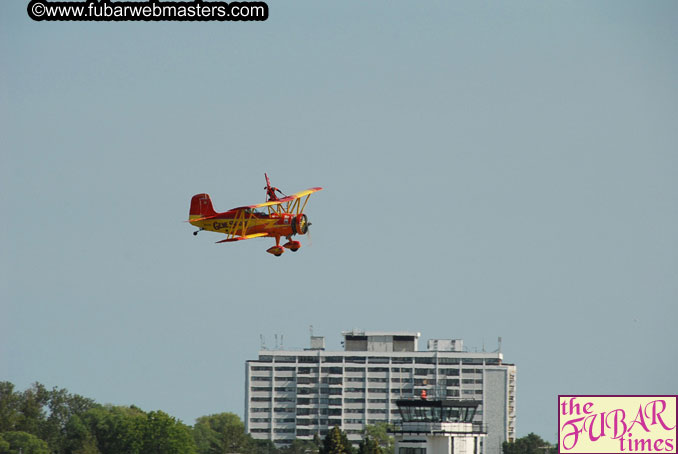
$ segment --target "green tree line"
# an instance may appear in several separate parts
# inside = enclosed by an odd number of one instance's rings
[[[335,426],[322,441],[317,435],[314,440],[294,440],[289,446],[279,449],[269,440],[256,440],[246,433],[244,423],[234,413],[222,413],[200,417],[192,427],[161,411],[146,412],[135,406],[101,405],[92,400],[56,387],[50,390],[38,382],[24,391],[17,391],[11,382],[0,382],[0,454],[225,454],[229,453],[250,454],[393,454],[393,439],[388,434],[386,424],[369,426],[358,449],[354,450],[345,433]]]
[[[226,454],[230,453],[249,454],[394,454],[393,439],[389,434],[389,426],[385,423],[367,426],[357,449],[352,446],[345,433],[335,426],[322,440],[317,434],[313,440],[296,439],[288,446],[278,449],[270,440],[256,440],[246,433],[244,423],[234,413],[221,413],[198,418],[192,427],[161,411],[145,411],[135,406],[101,405],[92,400],[55,387],[49,390],[37,382],[24,391],[16,391],[11,382],[0,382],[0,454]],[[531,432],[525,437],[503,445],[503,454],[556,454],[558,449]]]

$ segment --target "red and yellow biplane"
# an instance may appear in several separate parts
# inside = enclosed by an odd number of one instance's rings
[[[198,194],[192,197],[188,222],[200,229],[193,234],[196,235],[203,230],[227,234],[227,238],[216,243],[223,243],[261,237],[274,237],[277,244],[266,251],[278,257],[287,249],[297,251],[301,246],[301,242],[292,240],[293,235],[305,235],[311,225],[303,211],[311,194],[323,189],[318,187],[308,189],[289,196],[284,195],[279,189],[271,186],[266,173],[266,185],[267,201],[259,204],[234,208],[226,212],[218,213],[214,211],[211,200],[208,194]],[[280,245],[281,237],[287,238],[287,243]],[[282,198],[277,197],[276,193],[282,194]]]

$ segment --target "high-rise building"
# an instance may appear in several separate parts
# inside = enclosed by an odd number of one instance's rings
[[[335,424],[345,431],[353,443],[361,441],[365,426],[379,422],[400,423],[401,417],[396,402],[401,399],[428,397],[442,399],[463,399],[480,401],[473,420],[487,428],[487,436],[482,439],[479,448],[483,454],[500,454],[502,442],[515,440],[516,366],[504,363],[502,352],[466,352],[460,339],[429,339],[426,351],[418,351],[419,332],[374,332],[353,330],[342,332],[344,351],[326,351],[324,337],[311,337],[311,348],[302,350],[261,350],[257,359],[246,362],[245,426],[247,431],[255,438],[272,440],[278,446],[287,444],[296,438],[311,440],[316,433],[323,437]]]

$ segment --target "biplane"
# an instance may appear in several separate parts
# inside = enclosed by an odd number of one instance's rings
[[[258,204],[234,208],[225,212],[217,213],[213,208],[210,196],[204,193],[192,196],[188,222],[199,229],[192,234],[196,235],[203,230],[226,234],[227,238],[216,243],[225,243],[261,237],[273,237],[277,243],[266,251],[278,257],[287,249],[295,252],[301,247],[301,243],[292,239],[294,235],[306,235],[311,224],[303,212],[312,193],[322,190],[322,187],[315,187],[287,196],[277,188],[271,186],[266,173],[266,202]],[[281,238],[285,238],[287,243],[280,245]],[[277,193],[281,194],[282,198],[277,197]]]

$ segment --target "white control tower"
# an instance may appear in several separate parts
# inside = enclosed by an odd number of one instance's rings
[[[477,454],[481,452],[481,439],[487,435],[486,427],[482,424],[472,422],[477,408],[480,402],[472,400],[454,400],[426,399],[425,393],[421,399],[404,399],[396,401],[403,420],[392,430],[395,440],[395,454]]]

